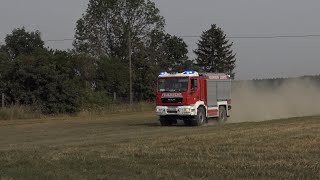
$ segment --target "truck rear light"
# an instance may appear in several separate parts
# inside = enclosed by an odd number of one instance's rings
[[[231,99],[227,100],[228,105],[232,104],[231,103]]]

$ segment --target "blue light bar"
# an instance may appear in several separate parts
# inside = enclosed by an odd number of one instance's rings
[[[168,72],[161,72],[160,75],[164,75]]]
[[[192,75],[190,74],[195,74],[195,71],[186,71],[182,74]]]

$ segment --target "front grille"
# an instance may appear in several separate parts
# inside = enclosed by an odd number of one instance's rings
[[[177,111],[167,111],[167,113],[172,114],[177,114]]]
[[[184,98],[162,98],[162,103],[182,103],[183,99]]]

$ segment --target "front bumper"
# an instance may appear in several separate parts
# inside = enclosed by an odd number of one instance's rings
[[[156,108],[156,112],[158,116],[176,115],[177,116],[195,116],[197,114],[196,109],[194,106],[157,106]]]

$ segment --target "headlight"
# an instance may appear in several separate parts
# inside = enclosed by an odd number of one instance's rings
[[[186,113],[191,112],[191,108],[185,108],[183,107],[179,109],[179,112]]]
[[[160,107],[161,108],[157,108],[156,111],[157,113],[161,113],[165,112],[165,109]]]
[[[184,111],[187,112],[191,112],[191,109],[189,108],[185,108]]]

